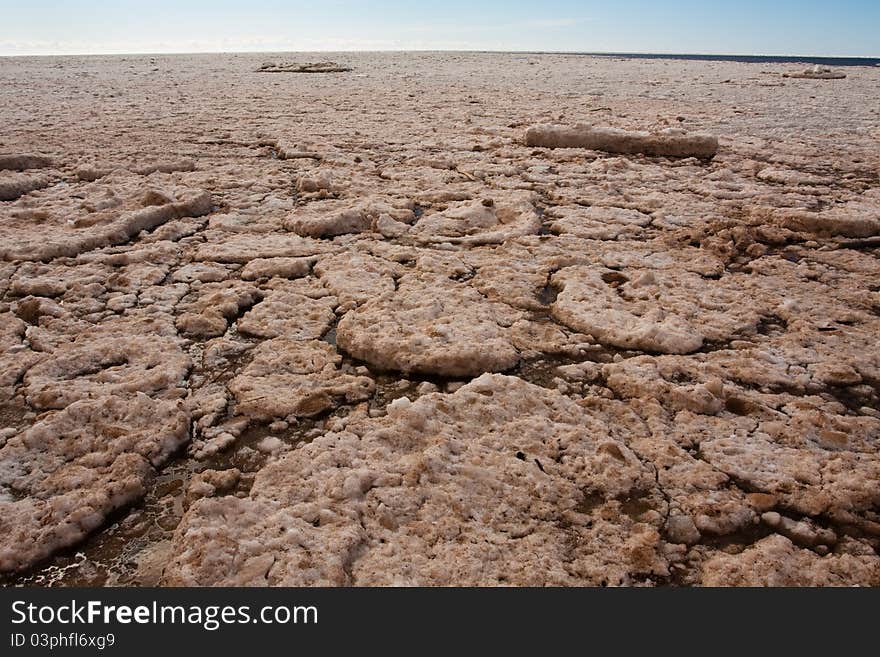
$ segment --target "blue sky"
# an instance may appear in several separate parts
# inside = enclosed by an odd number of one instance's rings
[[[407,50],[414,49],[507,50],[880,56],[880,0],[784,0],[780,1],[612,0],[475,1],[443,0],[423,2],[348,0],[245,0],[154,0],[142,3],[131,0],[0,0],[0,51],[1,55],[130,52],[188,52],[296,50]]]

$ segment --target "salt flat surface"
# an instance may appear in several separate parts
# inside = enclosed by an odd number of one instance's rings
[[[845,79],[792,78],[804,65],[625,59],[559,55],[438,53],[0,58],[0,567],[9,583],[244,585],[880,585],[880,102],[880,68],[847,67]],[[299,63],[336,63],[298,74]]]

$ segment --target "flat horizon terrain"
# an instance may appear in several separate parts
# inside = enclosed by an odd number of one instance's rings
[[[420,53],[281,53],[0,58],[0,571],[4,585],[701,585],[880,586],[880,67],[841,67],[842,79],[802,79],[803,64],[576,56],[564,54]],[[609,147],[549,148],[558,130],[545,124],[643,131],[654,136],[598,131]],[[284,64],[332,61],[339,72],[294,73]],[[655,140],[686,145],[661,158]],[[715,157],[687,148],[713,142]]]

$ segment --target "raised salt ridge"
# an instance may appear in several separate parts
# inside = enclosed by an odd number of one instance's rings
[[[654,133],[625,130],[608,127],[595,127],[588,125],[579,125],[571,127],[554,125],[538,125],[530,128],[526,131],[524,140],[526,145],[550,148],[582,148],[624,154],[642,153],[648,155],[681,158],[693,157],[706,159],[714,157],[718,149],[718,140],[714,136],[699,134],[689,134],[682,130],[672,128]]]

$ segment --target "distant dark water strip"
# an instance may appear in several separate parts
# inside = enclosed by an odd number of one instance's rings
[[[717,55],[695,54],[666,54],[572,52],[574,53],[534,53],[538,54],[564,54],[584,56],[633,59],[707,61],[754,63],[792,63],[815,64],[832,67],[857,66],[867,66],[871,67],[880,65],[880,58],[854,57],[786,56],[756,55]]]

